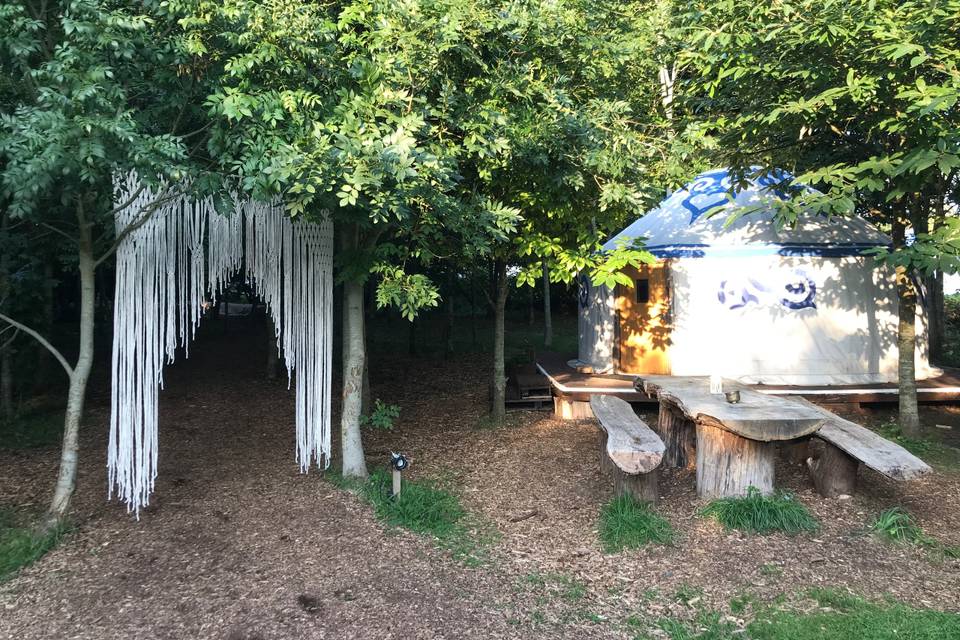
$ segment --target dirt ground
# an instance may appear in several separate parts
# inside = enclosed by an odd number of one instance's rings
[[[152,505],[135,521],[119,504],[106,502],[105,441],[109,390],[101,381],[92,391],[83,436],[80,476],[74,514],[77,530],[57,549],[0,587],[0,638],[210,638],[236,640],[295,638],[631,638],[638,630],[626,623],[629,618],[689,617],[697,606],[714,607],[732,617],[730,598],[791,599],[812,587],[848,588],[867,597],[890,596],[918,606],[960,610],[960,561],[939,559],[919,549],[891,546],[861,532],[873,514],[897,504],[913,513],[927,532],[948,544],[960,545],[960,473],[940,472],[914,483],[896,484],[865,470],[858,495],[848,500],[825,500],[816,496],[800,467],[781,464],[777,483],[796,492],[824,526],[816,535],[758,537],[728,532],[697,515],[699,506],[690,472],[664,473],[660,511],[680,533],[675,545],[607,555],[597,543],[598,510],[612,490],[598,470],[598,429],[588,422],[560,422],[543,412],[514,413],[508,427],[479,429],[487,395],[487,357],[465,356],[449,361],[392,356],[375,358],[371,373],[374,396],[401,406],[401,416],[393,432],[366,434],[369,464],[383,464],[392,449],[412,455],[411,477],[443,478],[458,488],[467,506],[501,533],[482,566],[468,567],[424,538],[383,526],[359,498],[334,486],[319,473],[299,474],[294,460],[293,399],[285,380],[265,381],[260,349],[242,346],[243,337],[210,332],[191,351],[191,359],[167,369],[167,389],[161,394],[160,473]],[[57,450],[0,451],[0,506],[41,506],[54,478]]]

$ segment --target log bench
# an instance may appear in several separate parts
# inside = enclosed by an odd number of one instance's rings
[[[931,472],[931,467],[899,445],[886,439],[862,426],[840,417],[806,400],[798,399],[823,414],[826,421],[811,439],[813,456],[806,460],[815,489],[824,497],[835,497],[841,495],[852,495],[856,486],[858,468],[860,463],[893,480],[904,481],[914,479]]]
[[[659,436],[636,415],[628,402],[609,395],[592,395],[590,401],[590,406],[602,429],[603,434],[600,453],[600,468],[603,473],[613,477],[615,495],[629,494],[638,500],[656,504],[658,497],[657,469],[663,458],[665,446]]]

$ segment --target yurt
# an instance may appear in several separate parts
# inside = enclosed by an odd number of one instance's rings
[[[898,308],[893,270],[862,254],[865,249],[889,245],[891,239],[861,218],[801,215],[795,228],[779,228],[771,202],[775,180],[760,178],[733,189],[728,170],[714,170],[701,175],[608,241],[605,249],[638,239],[658,259],[656,264],[628,272],[635,286],[593,287],[585,276],[580,279],[579,362],[597,372],[684,375],[719,375],[752,384],[799,385],[840,385],[896,382]],[[925,319],[918,311],[917,379],[939,374],[928,364]],[[748,207],[742,216],[727,224],[736,207]]]

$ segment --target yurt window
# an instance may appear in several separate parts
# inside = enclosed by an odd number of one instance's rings
[[[645,278],[635,280],[636,302],[639,304],[648,304],[650,297],[649,280]]]

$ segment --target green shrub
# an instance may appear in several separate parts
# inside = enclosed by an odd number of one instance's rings
[[[376,399],[372,410],[369,415],[363,415],[360,419],[361,424],[380,430],[384,430],[388,431],[393,429],[394,421],[399,417],[400,409],[398,405],[392,405],[384,403],[380,399]]]
[[[600,519],[600,537],[604,550],[608,552],[615,552],[625,549],[638,548],[652,542],[660,544],[670,544],[674,538],[674,532],[668,521],[653,511],[647,503],[639,502],[630,495],[623,495],[613,499],[602,508]]]
[[[804,506],[791,493],[778,491],[771,496],[764,496],[754,487],[749,487],[747,496],[724,498],[713,501],[701,511],[702,515],[716,519],[727,529],[735,529],[758,534],[763,534],[781,531],[792,535],[802,532],[816,531],[819,527],[818,523]]]

